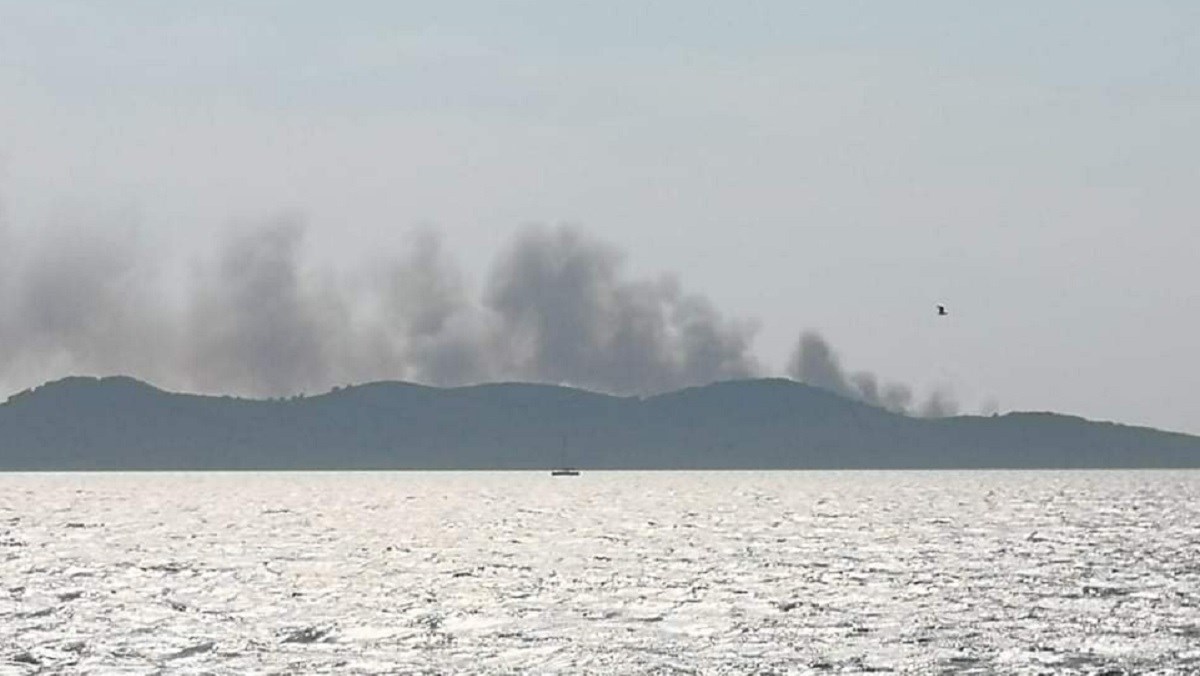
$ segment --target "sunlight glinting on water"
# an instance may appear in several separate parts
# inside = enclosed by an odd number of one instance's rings
[[[588,472],[566,479],[542,473],[276,473],[0,474],[0,673],[271,673],[439,673],[820,672],[1095,673],[1108,669],[1186,673],[1200,668],[1200,566],[1200,472]]]

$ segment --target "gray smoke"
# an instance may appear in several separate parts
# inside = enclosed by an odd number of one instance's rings
[[[89,227],[44,227],[34,241],[22,242],[12,233],[6,233],[0,247],[0,374],[23,378],[38,377],[39,372],[59,374],[83,371],[115,372],[134,362],[146,373],[158,374],[171,356],[164,347],[174,342],[174,322],[159,305],[157,272],[139,250],[135,231],[96,224]]]
[[[848,397],[862,398],[864,391],[850,383],[844,373],[840,361],[828,343],[817,333],[809,331],[803,333],[788,365],[788,374],[796,380]],[[864,388],[873,396],[878,390],[874,377],[864,373],[861,378]]]
[[[949,392],[942,390],[934,390],[930,395],[922,406],[919,415],[923,417],[936,418],[953,416],[957,414],[958,410],[958,405],[952,398]]]
[[[611,247],[568,227],[552,229],[532,228],[521,233],[496,266],[485,298],[488,308],[495,313],[510,344],[505,371],[521,379],[579,384],[615,392],[652,392],[753,374],[758,369],[748,353],[754,328],[746,323],[724,320],[705,298],[684,293],[672,277],[653,281],[623,279],[621,255]]]
[[[754,376],[762,371],[750,354],[755,325],[725,317],[704,297],[687,293],[673,276],[639,280],[626,274],[622,252],[574,228],[527,227],[499,254],[481,294],[475,295],[433,231],[419,232],[400,255],[360,265],[358,276],[340,279],[305,260],[305,227],[297,219],[283,219],[241,231],[220,244],[215,261],[196,265],[180,300],[172,302],[164,278],[132,228],[103,225],[42,228],[35,237],[19,238],[0,222],[0,382],[29,384],[71,373],[126,373],[176,389],[267,396],[323,391],[334,385],[385,379],[403,379],[440,385],[506,380],[558,383],[616,393],[653,393],[725,379]],[[803,334],[787,372],[796,379],[894,411],[933,416],[953,415],[957,408],[949,394],[940,390],[914,408],[911,390],[898,383],[881,383],[872,373],[846,373],[828,342],[812,332]]]
[[[912,404],[914,398],[910,388],[902,384],[892,382],[881,384],[876,376],[868,372],[861,372],[848,375],[844,370],[837,355],[827,341],[816,332],[807,331],[802,334],[789,362],[787,373],[794,379],[854,399],[898,413],[919,415],[923,417],[945,417],[955,415],[958,408],[949,392],[944,390],[934,391],[925,402],[914,410]]]
[[[482,293],[475,296],[433,232],[419,233],[401,256],[358,265],[356,276],[339,278],[305,259],[305,227],[296,219],[283,219],[236,233],[219,245],[215,261],[193,264],[194,274],[175,303],[132,229],[64,227],[20,242],[0,228],[0,273],[0,383],[28,385],[70,373],[126,373],[175,389],[268,396],[325,390],[337,384],[399,378],[444,386],[496,380],[523,380],[567,384],[615,393],[647,393],[758,373],[749,350],[755,327],[745,322],[725,319],[705,298],[686,293],[674,279],[641,280],[628,278],[619,252],[571,227],[525,229],[499,256]]]
[[[496,358],[488,327],[477,304],[473,302],[463,276],[445,252],[437,234],[426,229],[414,235],[407,252],[396,260],[386,263],[373,286],[364,295],[374,297],[375,315],[368,332],[374,336],[369,342],[376,344],[374,367],[416,381],[444,385],[458,385],[487,380],[494,376]]]
[[[195,386],[206,391],[228,391],[262,393],[290,393],[328,383],[338,374],[339,340],[350,329],[349,314],[337,289],[318,276],[301,269],[299,256],[304,230],[298,222],[283,220],[235,237],[225,245],[216,268],[202,272],[190,305],[186,372]]]

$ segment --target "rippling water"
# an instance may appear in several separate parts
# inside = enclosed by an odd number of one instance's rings
[[[0,482],[0,673],[286,673],[507,672],[804,673],[886,671],[913,673],[1188,673],[1200,671],[1200,472],[598,472],[562,479],[543,473],[381,473],[7,474]]]

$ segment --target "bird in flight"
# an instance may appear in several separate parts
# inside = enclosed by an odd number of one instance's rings
[[[938,316],[947,316],[948,314],[945,306],[941,304],[937,304],[937,312]]]

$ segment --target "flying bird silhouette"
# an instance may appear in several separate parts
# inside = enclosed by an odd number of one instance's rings
[[[937,308],[937,312],[938,316],[947,316],[948,313],[944,305],[938,303]]]

